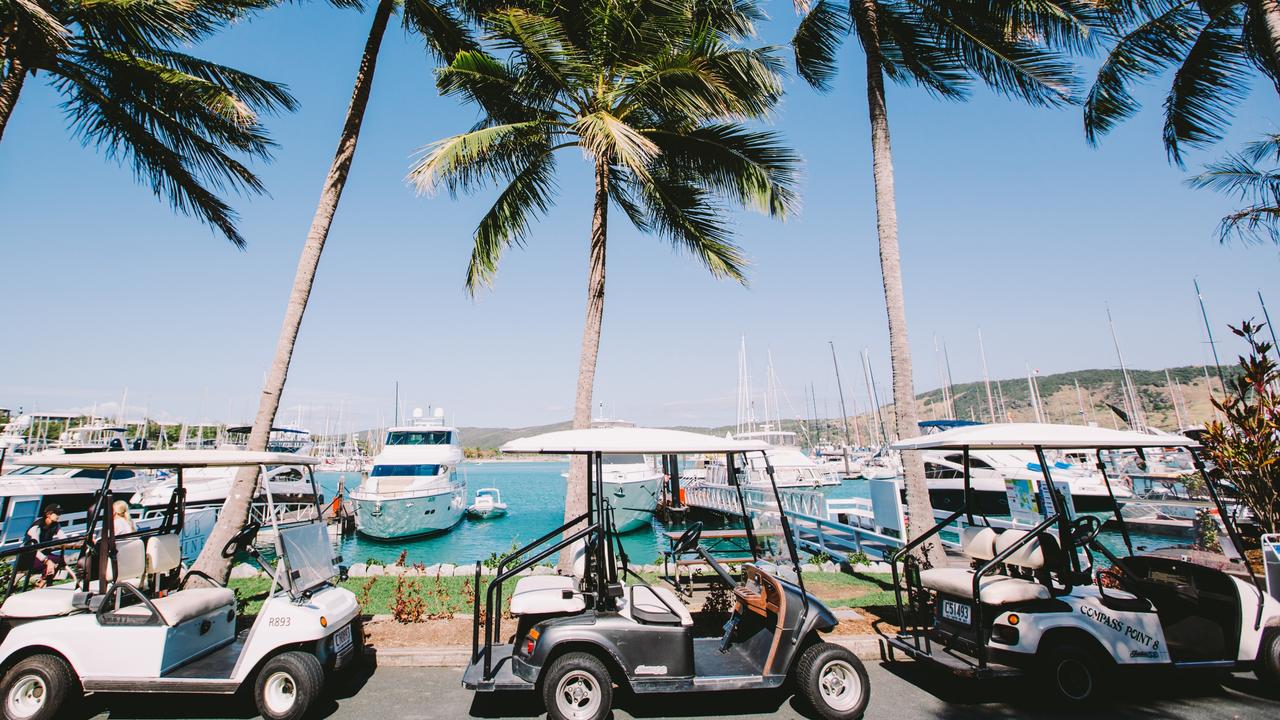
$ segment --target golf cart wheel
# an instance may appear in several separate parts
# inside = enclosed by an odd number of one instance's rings
[[[256,678],[254,692],[255,702],[260,713],[267,720],[300,720],[312,709],[324,683],[324,671],[318,659],[310,653],[298,651],[288,651],[273,657],[263,665]]]
[[[848,649],[835,644],[823,642],[814,645],[805,650],[796,667],[796,683],[804,701],[825,720],[855,720],[862,717],[868,705],[870,696],[870,683],[862,662]]]
[[[1280,628],[1273,628],[1266,629],[1261,643],[1255,668],[1255,673],[1259,680],[1269,687],[1271,693],[1280,693]]]
[[[542,695],[550,720],[602,720],[610,714],[612,697],[612,681],[607,669],[599,659],[587,653],[567,653],[554,661],[547,670],[542,681]]]
[[[1108,658],[1103,657],[1101,652],[1068,642],[1056,644],[1042,651],[1040,659],[1040,668],[1046,689],[1066,706],[1075,707],[1089,706],[1107,695],[1112,668]]]
[[[76,678],[67,663],[60,657],[49,654],[38,654],[22,660],[6,673],[0,686],[3,693],[4,720],[43,720],[55,718],[65,710],[79,690]]]

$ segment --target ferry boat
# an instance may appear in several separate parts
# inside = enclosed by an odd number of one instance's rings
[[[424,418],[421,409],[415,409],[413,425],[393,427],[387,431],[383,450],[373,459],[369,474],[360,488],[349,495],[356,508],[356,531],[363,535],[381,541],[438,534],[450,531],[463,519],[467,507],[465,482],[456,480],[457,465],[464,459],[457,429],[444,424],[444,411],[438,408],[431,418]]]

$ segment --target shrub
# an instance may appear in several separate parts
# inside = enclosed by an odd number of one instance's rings
[[[1238,358],[1242,374],[1229,380],[1225,398],[1213,398],[1213,404],[1226,420],[1209,422],[1201,441],[1206,453],[1226,479],[1235,485],[1242,501],[1255,515],[1260,530],[1264,533],[1280,533],[1280,388],[1280,371],[1270,355],[1273,346],[1258,337],[1265,325],[1244,321],[1240,327],[1231,327],[1232,332],[1246,340],[1250,348],[1249,355]]]
[[[406,623],[415,623],[423,621],[426,611],[426,603],[422,596],[418,581],[404,576],[399,576],[396,581],[393,594],[392,607],[392,616],[397,622]]]

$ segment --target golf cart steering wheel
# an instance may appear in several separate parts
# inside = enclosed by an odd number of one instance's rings
[[[702,521],[697,521],[688,527],[677,540],[672,551],[673,556],[677,556],[694,550],[698,546],[704,525]]]
[[[1081,515],[1071,522],[1068,527],[1069,543],[1071,548],[1078,548],[1087,546],[1095,540],[1104,527],[1100,519],[1092,515]]]
[[[251,520],[234,535],[224,546],[221,552],[222,558],[231,558],[243,548],[249,547],[253,542],[261,528],[261,522]]]

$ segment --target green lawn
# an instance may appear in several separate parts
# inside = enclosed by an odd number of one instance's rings
[[[808,590],[831,607],[855,607],[892,606],[894,602],[890,575],[849,575],[837,573],[807,574],[806,583]],[[467,614],[472,612],[473,579],[469,577],[403,577],[402,593],[416,593],[425,601],[426,615]],[[356,594],[365,614],[391,614],[398,577],[377,576],[366,578],[351,578],[340,585]],[[266,578],[232,580],[229,585],[242,601],[247,601],[246,613],[256,614],[270,585]],[[509,581],[504,592],[504,610],[508,603],[514,581]],[[653,583],[658,578],[645,578]]]

